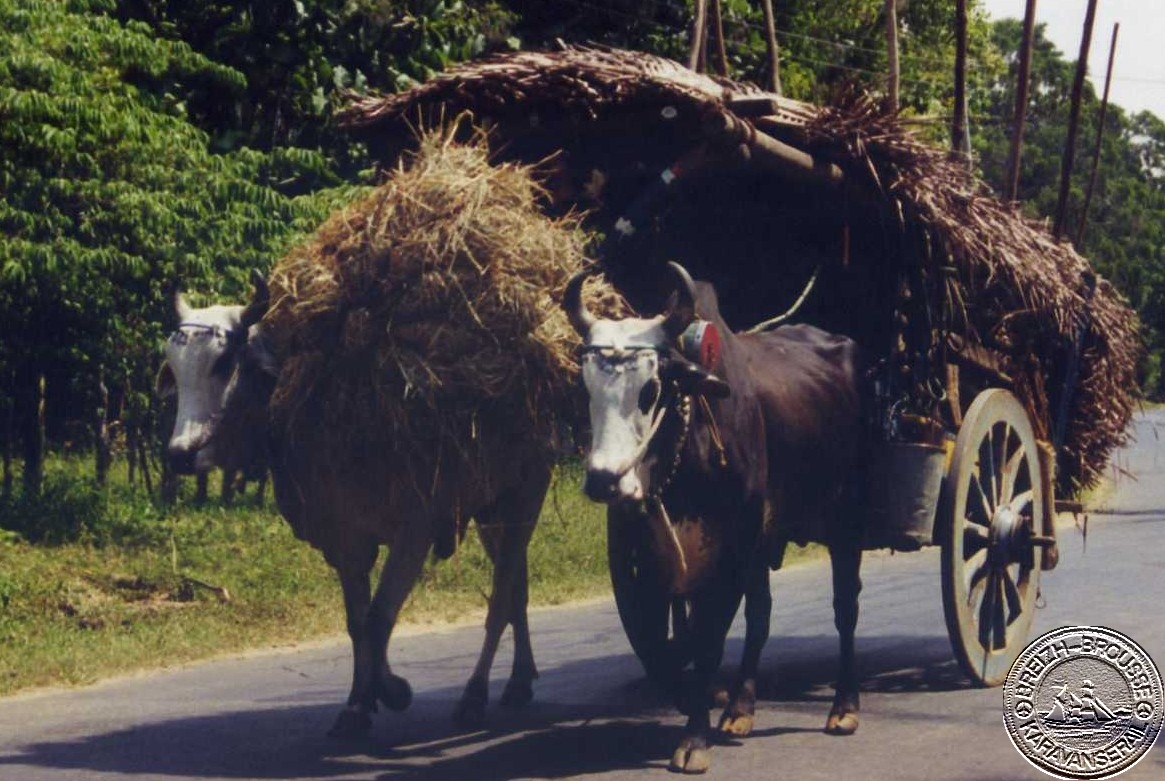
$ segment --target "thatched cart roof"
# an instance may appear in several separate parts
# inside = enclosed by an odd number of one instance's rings
[[[342,120],[366,139],[387,166],[410,144],[416,127],[439,123],[467,110],[490,126],[496,156],[542,164],[556,211],[585,210],[590,226],[613,237],[600,250],[610,277],[640,308],[659,305],[662,261],[675,258],[718,286],[729,323],[744,328],[786,309],[818,266],[824,270],[800,317],[858,337],[874,355],[909,354],[903,393],[917,395],[943,381],[942,368],[964,355],[985,372],[984,384],[1008,383],[1027,404],[1041,439],[1060,439],[1060,488],[1071,490],[1096,482],[1114,448],[1124,442],[1135,401],[1135,370],[1142,344],[1136,316],[1107,281],[1096,278],[1086,260],[1013,205],[1001,202],[947,153],[921,141],[906,124],[860,96],[833,107],[812,106],[692,72],[676,63],[642,53],[569,47],[561,52],[507,54],[458,67],[406,93],[354,102]],[[659,175],[669,167],[681,180],[660,197]],[[614,229],[633,214],[634,234]],[[906,326],[893,323],[896,309],[909,315]]]

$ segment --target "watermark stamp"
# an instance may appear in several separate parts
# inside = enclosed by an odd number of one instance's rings
[[[1108,779],[1130,768],[1149,752],[1165,722],[1165,703],[1161,675],[1147,653],[1128,637],[1107,627],[1079,626],[1055,629],[1034,640],[1016,659],[1003,685],[1005,726],[1016,749],[1034,766],[1055,778],[1078,780]]]

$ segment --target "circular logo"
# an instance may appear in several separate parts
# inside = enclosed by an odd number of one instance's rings
[[[1165,705],[1161,675],[1148,654],[1129,638],[1109,628],[1081,626],[1056,629],[1037,638],[1017,657],[1004,683],[1004,724],[1019,753],[1038,769],[1061,779],[1108,779],[1128,769],[1149,752],[1165,722]]]

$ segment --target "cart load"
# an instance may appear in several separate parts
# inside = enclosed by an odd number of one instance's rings
[[[1112,285],[1094,274],[1086,260],[1013,205],[1000,202],[956,158],[921,141],[904,120],[885,113],[871,100],[856,96],[831,107],[813,106],[691,71],[666,59],[629,51],[574,47],[555,52],[506,54],[459,66],[406,93],[355,101],[341,120],[365,139],[387,168],[413,143],[413,129],[468,111],[488,127],[497,159],[544,163],[551,214],[585,210],[589,226],[607,235],[600,258],[616,285],[638,309],[662,309],[661,268],[671,259],[716,284],[730,325],[747,328],[789,308],[815,279],[797,318],[848,334],[891,363],[884,401],[900,411],[959,419],[977,389],[1002,386],[1014,392],[1029,413],[1037,438],[1055,447],[1057,488],[1072,495],[1098,481],[1113,450],[1124,443],[1136,398],[1135,368],[1143,345],[1136,316]]]
[[[567,47],[558,52],[508,54],[461,66],[403,94],[355,101],[342,118],[389,167],[414,144],[413,127],[437,125],[465,110],[487,129],[494,160],[540,164],[550,216],[584,213],[586,226],[605,238],[591,251],[615,286],[638,312],[663,311],[670,291],[664,264],[674,260],[717,287],[722,315],[734,331],[772,327],[794,312],[796,318],[855,339],[871,359],[871,425],[884,452],[874,455],[865,546],[907,550],[941,545],[944,612],[956,657],[969,676],[980,684],[999,684],[1024,644],[1038,598],[1040,572],[1056,566],[1055,497],[1075,494],[1098,481],[1113,450],[1126,442],[1137,391],[1135,370],[1143,348],[1137,318],[1125,301],[1071,246],[990,193],[959,158],[923,142],[905,120],[858,94],[827,107],[813,106],[698,73],[655,56],[608,49]],[[652,581],[649,552],[609,521],[610,565],[617,606],[633,647],[650,674],[683,657],[684,607]]]
[[[583,266],[586,237],[576,217],[549,218],[539,206],[546,197],[527,166],[511,163],[493,166],[481,135],[456,144],[450,128],[419,136],[419,149],[405,157],[380,186],[331,217],[315,234],[277,263],[270,276],[271,304],[264,323],[282,367],[270,408],[275,426],[290,430],[299,414],[320,415],[337,459],[349,458],[354,449],[406,466],[416,463],[416,453],[445,448],[472,466],[481,455],[475,432],[487,415],[515,437],[531,436],[549,441],[578,415],[576,352],[579,340],[558,303],[569,278]],[[592,305],[614,315],[626,310],[621,298],[598,280],[586,290]],[[436,482],[438,475],[414,475],[422,486]]]

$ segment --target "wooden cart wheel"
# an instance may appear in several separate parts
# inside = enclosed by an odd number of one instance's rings
[[[619,617],[631,646],[650,679],[669,684],[678,670],[687,660],[687,641],[683,631],[686,624],[686,612],[681,600],[672,600],[661,577],[650,548],[650,534],[644,519],[629,511],[609,507],[607,525],[608,559],[612,585]],[[676,633],[669,638],[669,628]]]
[[[939,518],[942,547],[942,577],[944,612],[952,645],[961,667],[977,685],[999,686],[1026,642],[1037,599],[1042,549],[1033,544],[1044,501],[1037,442],[1023,405],[1006,389],[990,389],[976,396],[959,430],[952,461],[944,485]]]

